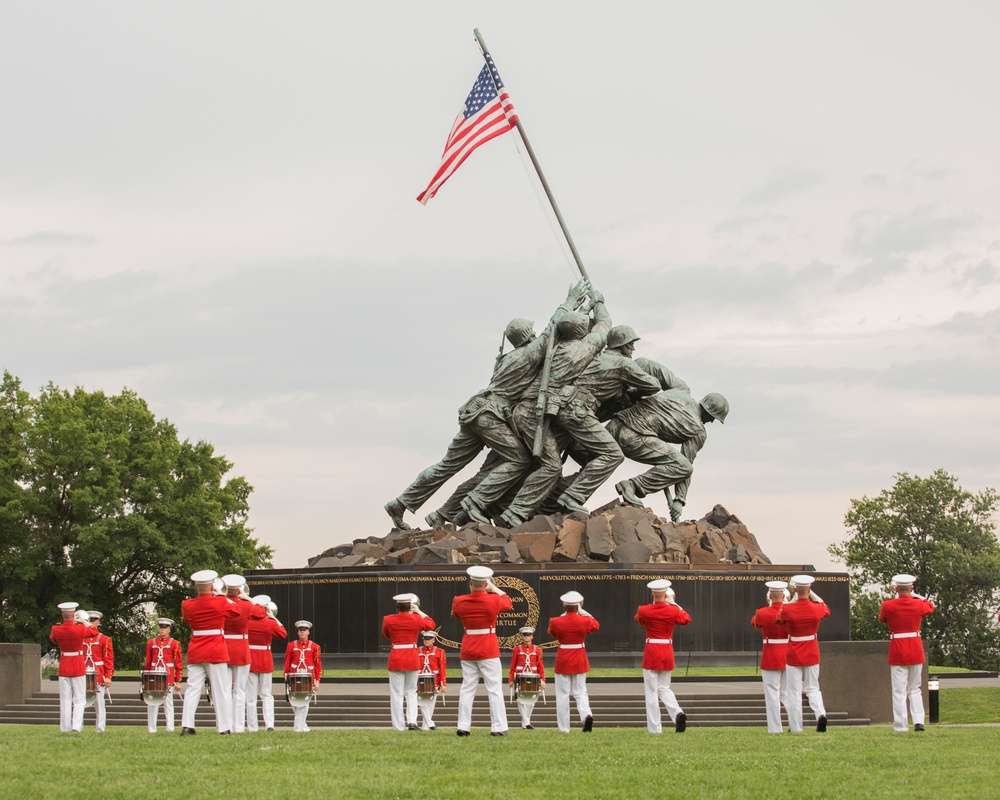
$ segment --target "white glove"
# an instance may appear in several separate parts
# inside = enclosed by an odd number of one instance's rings
[[[814,591],[810,591],[809,598],[812,601],[816,603],[822,603],[823,601]]]
[[[500,595],[504,595],[507,594],[498,587],[493,583],[492,579],[487,579],[487,591]]]
[[[591,617],[592,615],[587,612],[581,607],[579,607],[577,613],[581,616],[587,617]]]

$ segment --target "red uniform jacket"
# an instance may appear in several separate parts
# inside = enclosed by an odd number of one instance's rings
[[[284,663],[284,674],[286,675],[304,670],[313,673],[314,681],[318,683],[322,676],[322,664],[320,647],[316,643],[309,641],[303,644],[297,640],[288,644]],[[299,666],[304,663],[304,667]]]
[[[645,644],[642,665],[643,669],[659,671],[672,671],[675,665],[673,644],[663,640],[672,640],[675,625],[687,625],[692,620],[687,612],[676,605],[664,602],[640,605],[634,618],[635,622],[645,627],[647,640]]]
[[[431,648],[421,647],[418,651],[418,658],[420,666],[419,673],[430,673],[435,675],[435,686],[438,688],[444,688],[447,682],[446,669],[446,655],[444,650],[433,645]]]
[[[908,596],[900,596],[883,602],[878,619],[887,624],[891,635],[888,661],[889,665],[898,665],[905,666],[925,663],[923,645],[919,633],[923,617],[934,611],[934,606],[929,601]],[[899,636],[903,634],[916,632],[917,636]]]
[[[143,669],[147,671],[165,669],[169,686],[183,681],[183,662],[180,642],[170,637],[156,637],[147,641],[144,665]]]
[[[784,626],[778,623],[778,619],[783,603],[779,601],[771,605],[759,608],[751,620],[751,625],[761,629],[763,637],[760,667],[763,670],[784,670],[786,666],[786,658],[788,646],[788,632]]]
[[[416,641],[421,631],[435,629],[435,624],[432,618],[407,611],[385,616],[382,627],[382,636],[393,643],[389,654],[388,671],[416,671],[420,668]]]
[[[187,658],[188,665],[202,663],[228,663],[228,652],[223,634],[224,619],[238,617],[240,613],[237,605],[229,597],[204,594],[182,601],[182,617],[189,625],[192,631],[192,637],[188,645]]]
[[[789,636],[789,644],[786,653],[786,662],[788,666],[802,667],[820,664],[820,654],[817,636],[820,621],[831,614],[830,609],[822,602],[818,603],[805,598],[794,602],[783,604],[779,612],[777,621],[784,626]]]
[[[272,649],[272,639],[276,638],[283,640],[287,638],[287,631],[277,620],[271,617],[266,617],[262,619],[251,619],[248,626],[251,672],[258,673],[271,673],[274,669],[274,665]]]
[[[545,680],[545,675],[542,649],[533,643],[529,648],[519,644],[513,648],[511,664],[509,672],[508,681],[513,682],[517,673],[526,672],[538,674],[541,680]]]
[[[53,626],[49,638],[60,648],[60,658],[58,674],[61,677],[79,677],[85,675],[86,671],[85,660],[85,642],[98,636],[99,632],[90,626],[70,621]]]
[[[500,657],[499,645],[495,632],[496,621],[499,614],[512,608],[512,602],[509,596],[477,590],[454,598],[451,615],[461,621],[465,630],[460,651],[460,660],[475,661]],[[470,633],[474,631],[485,631],[482,633]]]
[[[583,644],[589,634],[599,629],[599,624],[594,617],[581,615],[575,610],[549,620],[548,633],[556,638],[560,644],[555,660],[554,669],[555,674],[576,674],[588,672],[590,667],[585,648]],[[563,645],[582,645],[577,647],[567,648]]]
[[[255,604],[248,600],[236,597],[230,599],[234,600],[239,611],[239,616],[226,619],[223,626],[228,655],[228,662],[230,666],[246,665],[251,663],[251,653],[248,640],[248,627],[250,619],[261,620],[267,616],[267,610],[265,606]]]
[[[84,644],[85,660],[85,666],[87,670],[94,669],[97,685],[103,685],[112,678],[114,671],[114,653],[112,639],[101,632],[96,637]]]

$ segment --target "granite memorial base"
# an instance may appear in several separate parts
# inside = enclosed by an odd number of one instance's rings
[[[41,689],[41,657],[39,644],[22,644],[0,643],[0,707],[11,704],[18,704],[22,703]]]

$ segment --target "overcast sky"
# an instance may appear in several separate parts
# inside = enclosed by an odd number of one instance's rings
[[[686,512],[697,519],[719,502],[744,520],[773,561],[836,568],[825,547],[842,539],[849,500],[890,487],[895,473],[952,472],[968,490],[999,486],[1000,302],[999,7],[994,3],[849,2],[669,3],[512,2],[262,3],[8,3],[0,7],[0,361],[34,393],[47,382],[109,392],[132,388],[187,438],[209,440],[253,486],[251,524],[280,567],[298,567],[328,546],[390,531],[382,506],[442,453],[456,430],[456,408],[488,381],[504,325],[515,315],[545,322],[575,274],[514,134],[480,147],[425,208],[414,200],[436,169],[445,137],[482,64],[472,31],[481,28],[593,280],[616,323],[632,324],[642,338],[635,353],[665,362],[700,395],[721,391],[733,409],[725,426],[713,425],[697,463]],[[591,501],[591,508],[615,498],[613,483],[642,469],[628,461]],[[453,482],[409,521],[416,524],[447,494]]]

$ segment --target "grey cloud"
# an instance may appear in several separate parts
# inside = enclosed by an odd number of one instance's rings
[[[963,337],[981,337],[988,341],[1000,337],[1000,308],[995,308],[984,313],[961,312],[954,315],[948,320],[935,326],[935,330]]]
[[[939,182],[944,180],[954,174],[954,170],[943,167],[935,167],[927,165],[918,160],[913,160],[904,167],[902,171],[904,175],[921,179],[930,182]]]
[[[57,231],[40,231],[28,235],[0,241],[0,245],[7,246],[36,245],[60,246],[83,245],[93,245],[98,241],[93,235],[83,234],[75,234]]]
[[[798,166],[792,166],[776,170],[760,185],[751,189],[744,194],[740,201],[741,205],[754,205],[772,203],[786,198],[790,196],[801,194],[823,183],[825,176],[821,171]]]
[[[855,214],[851,221],[854,231],[846,246],[848,252],[871,257],[884,257],[904,253],[914,253],[930,246],[949,242],[958,233],[974,228],[979,222],[978,216],[970,212],[956,215],[944,215],[935,204],[923,204],[903,213],[890,213],[882,211],[868,211]]]
[[[866,188],[883,189],[888,188],[889,182],[886,176],[880,173],[872,173],[865,177],[862,182],[862,186]]]
[[[843,276],[837,282],[837,289],[847,292],[857,291],[880,284],[888,278],[905,272],[908,264],[907,259],[887,257],[874,259],[859,266]]]
[[[1000,282],[1000,269],[989,259],[984,259],[965,269],[954,282],[956,286],[975,291]]]

